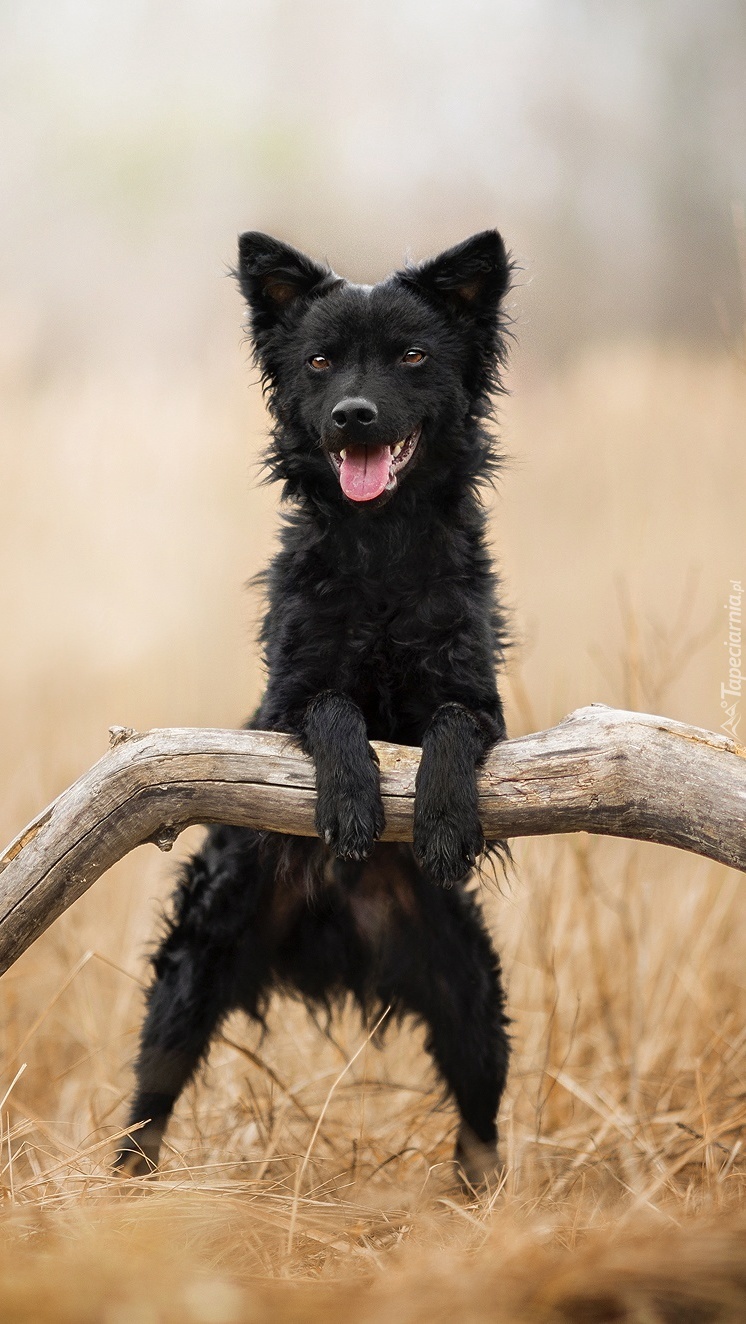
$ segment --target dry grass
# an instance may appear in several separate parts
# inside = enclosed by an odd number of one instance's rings
[[[183,1098],[169,1136],[164,1174],[154,1183],[114,1182],[106,1164],[121,1123],[141,1005],[144,957],[173,868],[148,847],[121,864],[24,956],[0,983],[3,1247],[0,1251],[0,1320],[135,1323],[285,1320],[742,1320],[746,1315],[746,893],[739,875],[671,851],[581,838],[519,843],[514,877],[484,898],[508,977],[516,1054],[502,1117],[504,1181],[490,1197],[469,1203],[455,1191],[450,1161],[455,1117],[437,1090],[416,1028],[388,1026],[382,1048],[349,1012],[325,1027],[293,1003],[277,1003],[266,1038],[237,1017],[216,1045],[205,1075]],[[3,617],[10,624],[0,660],[3,788],[0,827],[5,838],[103,750],[107,725],[237,724],[260,688],[250,636],[253,605],[240,586],[271,550],[272,494],[254,491],[245,461],[247,432],[256,448],[263,424],[256,399],[247,403],[237,367],[230,381],[219,367],[194,380],[29,381],[15,364],[5,375],[13,438],[3,459],[4,520],[0,523]],[[573,705],[596,699],[632,704],[716,727],[722,666],[718,620],[728,580],[745,574],[742,538],[746,380],[731,359],[699,360],[638,345],[587,358],[556,381],[524,381],[504,410],[504,431],[517,461],[507,474],[494,528],[524,642],[510,679],[511,730],[555,720]]]

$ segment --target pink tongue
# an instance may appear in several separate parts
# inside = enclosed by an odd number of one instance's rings
[[[340,471],[340,481],[342,489],[346,496],[353,501],[362,502],[373,500],[385,490],[389,479],[391,452],[390,446],[376,446],[348,445]]]

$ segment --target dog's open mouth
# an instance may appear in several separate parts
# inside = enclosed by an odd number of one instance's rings
[[[327,452],[331,463],[338,476],[342,490],[349,499],[356,502],[366,502],[374,500],[386,492],[392,493],[397,485],[399,476],[412,459],[420,438],[422,427],[418,424],[405,438],[390,445],[367,445],[350,443],[338,452]]]

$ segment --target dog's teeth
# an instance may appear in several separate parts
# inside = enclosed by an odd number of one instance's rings
[[[393,451],[393,456],[397,457],[403,448],[405,442],[400,442],[395,445]]]
[[[347,453],[346,448],[344,448],[340,450],[339,455],[341,460],[344,461],[346,457]]]

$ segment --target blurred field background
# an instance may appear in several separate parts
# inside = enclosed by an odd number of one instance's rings
[[[517,338],[499,425],[508,460],[494,501],[493,534],[518,639],[505,685],[512,734],[553,723],[577,705],[603,700],[719,728],[728,582],[746,577],[746,224],[746,15],[737,0],[551,4],[418,2],[299,6],[285,0],[114,6],[43,0],[0,8],[0,296],[0,620],[0,833],[6,840],[106,749],[108,725],[239,725],[262,688],[254,632],[261,604],[243,585],[272,553],[277,497],[257,484],[266,422],[228,269],[241,228],[267,228],[362,281],[496,224],[523,268],[513,298]],[[265,1038],[241,1020],[231,1021],[170,1129],[164,1175],[150,1184],[113,1182],[106,1165],[124,1116],[148,954],[173,877],[174,861],[200,839],[193,831],[169,858],[145,847],[114,869],[1,980],[0,1319],[231,1324],[246,1320],[742,1320],[746,1315],[746,891],[739,875],[670,850],[584,838],[519,842],[514,873],[483,893],[507,977],[516,1054],[502,1116],[504,1185],[472,1204],[455,1190],[450,1162],[455,1118],[432,1080],[417,1028],[390,1026],[381,1049],[351,1014],[317,1025],[296,1004],[277,1003]]]

